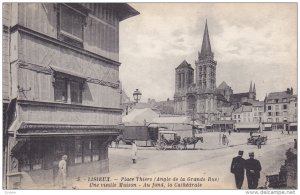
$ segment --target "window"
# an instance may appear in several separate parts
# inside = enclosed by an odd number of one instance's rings
[[[70,81],[71,99],[71,103],[82,103],[82,84],[80,82],[74,81]]]
[[[275,105],[275,110],[278,111],[279,109],[279,105]]]
[[[276,112],[276,116],[280,116],[280,113],[278,112]]]
[[[287,105],[285,103],[283,106],[283,109],[287,109]]]
[[[270,112],[268,112],[268,116],[272,116],[272,113]]]
[[[272,106],[268,106],[268,110],[272,110]]]
[[[268,122],[273,122],[272,118],[268,118],[267,121]]]
[[[63,78],[56,78],[55,80],[54,91],[55,101],[58,101],[67,102],[67,80]]]
[[[60,4],[60,15],[59,19],[60,29],[59,27],[60,32],[60,36],[59,36],[61,40],[67,42],[76,46],[78,46],[82,47],[83,37],[83,29],[85,21],[85,14],[75,8],[72,8],[76,5],[74,4],[73,6],[64,4]]]
[[[83,78],[79,78],[74,76],[56,72],[54,76],[54,84],[53,82],[54,88],[54,95],[55,101],[57,101],[67,103],[82,103],[82,96],[84,80]]]
[[[287,98],[283,98],[283,102],[287,102]]]

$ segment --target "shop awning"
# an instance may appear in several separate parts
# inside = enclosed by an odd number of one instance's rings
[[[297,126],[297,123],[290,123],[290,126]]]
[[[265,124],[264,126],[267,128],[271,128],[272,126],[272,124]]]
[[[227,124],[225,125],[229,124],[233,124],[236,122],[232,120],[217,120],[219,121],[214,121],[211,123],[215,125],[218,124]]]
[[[259,124],[254,124],[256,123],[252,124],[250,123],[244,124],[246,123],[242,124],[241,123],[239,124],[235,124],[236,129],[259,129]]]
[[[23,122],[20,126],[20,127],[16,132],[16,136],[19,137],[33,137],[54,136],[66,136],[64,135],[73,136],[80,136],[101,135],[119,135],[121,127],[120,129],[118,125],[89,125],[67,124],[45,124],[27,123]]]
[[[63,73],[63,74],[78,78],[82,80],[86,80],[87,78],[82,74],[76,73],[78,72],[72,72],[74,71],[64,69],[60,67],[52,66],[49,67],[55,72]]]

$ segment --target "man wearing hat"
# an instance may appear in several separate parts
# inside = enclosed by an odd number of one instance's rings
[[[243,154],[243,151],[239,151],[238,154],[238,156],[233,158],[232,160],[231,167],[231,173],[233,173],[235,177],[236,188],[239,189],[241,189],[244,179],[244,172],[245,164],[245,160],[246,159],[242,158]]]
[[[251,189],[256,189],[258,185],[258,181],[260,177],[261,165],[259,161],[255,159],[254,158],[254,152],[250,152],[249,155],[250,158],[246,160],[245,165],[246,172],[248,183],[248,188]]]

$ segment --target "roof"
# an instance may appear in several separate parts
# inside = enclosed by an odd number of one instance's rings
[[[242,106],[242,110],[243,108],[242,112],[252,112],[252,106]]]
[[[185,60],[183,60],[183,62],[175,69],[188,68],[194,70],[189,63]]]
[[[236,109],[233,113],[242,113],[243,109],[244,108],[240,107]]]
[[[264,105],[264,101],[255,101],[251,102],[254,107],[263,107]]]
[[[210,56],[212,55],[211,46],[210,42],[208,29],[207,25],[207,21],[206,20],[204,33],[203,37],[202,46],[201,50],[200,55],[201,58],[205,58],[206,56]]]
[[[281,92],[272,92],[268,94],[267,98],[268,100],[273,99],[278,99],[289,98],[293,96],[294,95],[289,94],[285,91]]]
[[[223,89],[230,88],[230,86],[228,86],[228,84],[224,81],[216,88],[219,89]]]
[[[144,121],[149,122],[153,120],[153,118],[160,116],[156,113],[156,112],[149,108],[145,108],[141,109],[135,109],[131,111],[128,115],[122,117],[122,122],[128,124],[132,125],[135,124],[144,124]]]
[[[234,101],[240,101],[243,97],[247,97],[248,99],[249,95],[249,92],[245,92],[247,93],[241,93],[233,94],[230,96],[230,100],[231,102]]]
[[[152,120],[151,123],[168,124],[189,124],[191,123],[191,119],[190,121],[189,117],[185,116],[172,116],[170,117],[157,117]]]
[[[124,20],[129,18],[140,14],[139,12],[128,4],[126,3],[111,3],[112,6],[116,8],[118,17],[120,21]]]
[[[221,110],[222,115],[221,113],[221,116],[231,116],[231,115],[233,111],[233,106],[227,107],[223,107],[225,106],[221,107],[220,112]]]
[[[216,95],[218,100],[225,101],[227,101],[225,97],[221,94],[217,93]]]

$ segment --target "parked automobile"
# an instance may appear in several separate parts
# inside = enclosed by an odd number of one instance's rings
[[[258,133],[253,133],[249,138],[248,137],[247,144],[257,145],[257,142],[260,141],[261,141],[261,145],[263,145],[267,143],[267,136],[263,136],[263,135]]]

